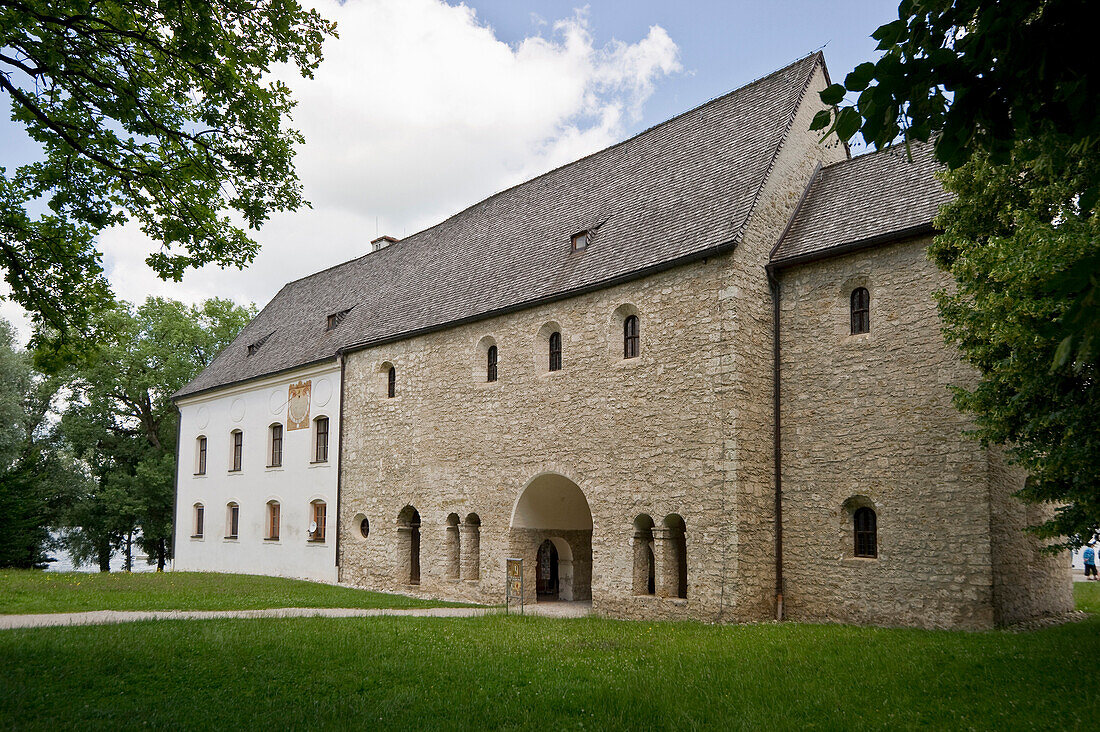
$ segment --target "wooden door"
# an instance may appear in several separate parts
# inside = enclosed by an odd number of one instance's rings
[[[536,592],[540,596],[556,600],[558,593],[558,554],[553,542],[547,540],[539,547],[536,564]]]

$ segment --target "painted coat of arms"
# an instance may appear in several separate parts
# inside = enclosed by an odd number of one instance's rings
[[[311,380],[290,384],[289,389],[287,427],[288,431],[293,430],[308,428],[310,424],[309,415],[310,410]]]

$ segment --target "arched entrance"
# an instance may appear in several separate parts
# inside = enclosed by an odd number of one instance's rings
[[[536,594],[538,598],[551,599],[555,600],[559,598],[560,579],[558,562],[559,558],[558,553],[552,541],[547,539],[540,545],[536,559]]]
[[[591,601],[592,567],[592,518],[588,502],[579,486],[568,478],[556,473],[544,473],[533,478],[521,492],[514,507],[511,524],[511,556],[524,558],[527,600]]]

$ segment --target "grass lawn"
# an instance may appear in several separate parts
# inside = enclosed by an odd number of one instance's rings
[[[272,729],[317,727],[470,728],[494,727],[699,728],[877,728],[1094,729],[1098,718],[1097,664],[1100,659],[1100,618],[1026,633],[990,632],[976,633],[793,624],[737,626],[491,616],[457,620],[414,618],[158,621],[109,626],[7,631],[0,634],[0,727],[220,727]],[[1100,604],[1100,585],[1077,585],[1080,606],[1096,610]]]
[[[0,570],[0,614],[58,613],[103,610],[239,610],[294,607],[401,608],[452,606],[456,603],[437,602],[306,581],[248,575],[176,572],[154,573],[56,573],[27,570]]]

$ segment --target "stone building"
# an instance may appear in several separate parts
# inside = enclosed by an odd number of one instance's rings
[[[177,396],[182,406],[234,390],[264,394],[273,415],[282,413],[303,369],[328,368],[337,387],[336,504],[332,558],[340,583],[417,595],[488,602],[503,601],[505,558],[523,558],[526,600],[590,601],[595,612],[620,617],[745,621],[775,618],[978,628],[1072,608],[1067,562],[1044,558],[1020,530],[1036,514],[1011,497],[1023,478],[963,434],[967,420],[953,409],[946,386],[974,378],[941,338],[932,292],[948,283],[925,256],[933,216],[944,198],[927,148],[916,148],[913,162],[894,150],[857,157],[807,131],[828,78],[822,55],[815,54],[605,150],[503,191],[416,235],[375,241],[376,252],[288,284],[211,366]],[[201,428],[182,411],[178,518],[193,500],[187,449]],[[250,563],[238,545],[227,544],[216,568],[294,574]],[[177,530],[177,553],[189,541]],[[264,505],[262,486],[250,503]]]

